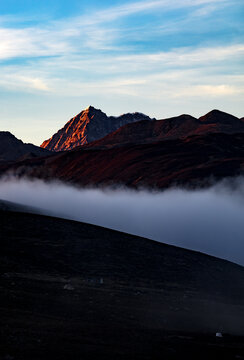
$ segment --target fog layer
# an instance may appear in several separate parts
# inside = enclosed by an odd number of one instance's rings
[[[230,182],[223,182],[206,190],[191,191],[182,189],[174,189],[161,192],[152,192],[144,190],[136,191],[125,189],[120,190],[80,189],[60,183],[46,183],[42,181],[8,179],[0,181],[0,199],[7,200],[44,209],[47,213],[66,218],[90,223],[138,235],[162,242],[200,251],[244,265],[244,181],[241,177]]]

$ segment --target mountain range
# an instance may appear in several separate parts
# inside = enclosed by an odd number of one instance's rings
[[[236,117],[218,110],[214,110],[203,116],[198,119],[189,115],[183,115],[161,120],[152,119],[148,116],[141,113],[125,114],[118,117],[109,117],[100,110],[90,106],[66,123],[66,125],[50,138],[42,143],[41,147],[53,151],[61,151],[74,149],[75,147],[92,143],[92,146],[97,145],[113,145],[125,143],[131,143],[150,142],[158,140],[173,139],[215,132],[231,133],[244,132],[244,122]]]
[[[123,126],[116,131],[107,135],[107,136],[93,143],[92,146],[97,145],[111,145],[131,143],[147,143],[157,141],[175,139],[180,139],[195,135],[204,135],[212,133],[223,133],[227,134],[244,133],[244,122],[236,117],[218,110],[214,110],[197,119],[189,115],[182,115],[175,117],[161,120],[147,121],[141,121],[137,123],[133,123]]]
[[[227,177],[244,175],[244,120],[218,110],[214,110],[197,119],[189,115],[184,115],[162,120],[156,120],[140,113],[128,114],[117,117],[108,117],[101,111],[90,106],[68,122],[62,129],[49,140],[42,144],[43,148],[33,147],[38,152],[30,157],[26,154],[21,157],[16,155],[16,147],[5,146],[0,154],[2,159],[18,159],[18,161],[0,163],[0,176],[10,171],[17,176],[29,176],[34,178],[51,179],[56,179],[85,186],[115,186],[124,185],[134,187],[139,187],[143,186],[163,189],[173,185],[180,185],[194,187],[207,186],[214,181]],[[29,144],[24,144],[8,133],[4,133],[6,142],[22,144],[24,154]],[[109,133],[102,138],[103,133]],[[67,147],[73,149],[64,151]],[[51,152],[47,149],[56,150]]]

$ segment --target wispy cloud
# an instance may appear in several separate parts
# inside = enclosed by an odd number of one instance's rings
[[[153,26],[149,31],[162,33],[162,31],[182,31],[182,24],[192,18],[201,16],[227,4],[227,0],[187,0],[183,1],[177,0],[159,0],[155,1],[141,1],[108,8],[105,10],[96,11],[91,14],[58,21],[50,21],[43,24],[29,27],[20,25],[16,28],[3,26],[10,19],[7,15],[5,21],[3,15],[0,19],[0,36],[1,40],[0,45],[0,59],[5,59],[21,57],[29,57],[56,56],[58,55],[78,53],[88,49],[105,50],[117,50],[121,49],[121,45],[115,43],[123,37],[133,36],[133,26],[130,25],[128,35],[124,28],[122,29],[117,26],[115,20],[137,14],[151,11],[157,13],[158,9],[161,11],[184,8],[192,8],[192,12],[186,15],[181,23],[170,25],[170,20],[162,26],[156,27]],[[123,50],[127,49],[122,46]],[[14,24],[18,24],[17,20]],[[22,19],[19,19],[20,24]]]
[[[101,23],[113,21],[123,17],[125,17],[144,12],[154,11],[160,9],[170,9],[190,7],[195,7],[212,4],[210,5],[224,3],[227,1],[225,0],[183,0],[185,1],[179,0],[157,0],[155,1],[140,1],[129,3],[122,5],[109,8],[103,11],[96,12],[90,19],[86,19],[86,25],[87,24]],[[82,19],[83,22],[85,19]]]
[[[64,69],[94,71],[98,75],[100,73],[105,75],[128,74],[136,74],[141,73],[145,76],[149,73],[151,74],[161,72],[165,72],[171,69],[177,69],[186,68],[190,69],[199,67],[204,68],[224,67],[227,72],[229,67],[228,61],[236,61],[241,63],[244,55],[244,44],[235,44],[235,45],[203,47],[196,48],[192,47],[187,47],[165,51],[140,54],[133,54],[106,56],[97,54],[96,56],[84,55],[82,57],[77,54],[71,54],[69,57],[63,56],[54,59],[45,59],[40,61],[38,68],[50,69],[51,72],[55,69]],[[240,70],[243,68],[240,65]]]
[[[243,104],[242,98],[244,85],[243,70],[244,44],[240,34],[243,27],[239,18],[236,22],[237,4],[241,9],[241,0],[173,0],[127,1],[123,0],[120,5],[106,6],[106,1],[99,3],[100,10],[93,9],[74,16],[52,20],[45,18],[45,14],[40,14],[40,19],[34,19],[14,15],[0,16],[0,65],[1,69],[0,88],[7,93],[11,102],[18,92],[28,105],[31,94],[39,94],[39,97],[32,96],[42,109],[52,108],[45,115],[54,119],[58,117],[52,101],[56,100],[59,108],[60,99],[65,99],[61,114],[71,114],[75,102],[77,107],[92,103],[111,113],[122,111],[141,110],[154,117],[163,116],[162,111],[174,116],[177,105],[182,109],[178,112],[188,111],[200,113],[213,107],[219,107],[228,111],[227,104],[232,103],[231,109],[242,114]],[[0,99],[3,119],[10,119],[9,112],[4,112],[4,108],[11,108]],[[18,117],[24,119],[27,107],[23,102]],[[45,117],[40,115],[40,122]],[[64,117],[62,121],[68,120]]]
[[[47,80],[44,79],[39,77],[27,75],[20,75],[16,73],[12,74],[6,74],[1,77],[0,82],[0,86],[6,88],[4,89],[13,90],[15,91],[20,90],[26,92],[35,91],[39,91],[50,92],[51,90],[47,83]]]
[[[0,59],[6,59],[22,57],[30,58],[33,57],[53,56],[60,55],[66,53],[71,50],[71,45],[67,42],[68,34],[65,35],[57,31],[51,31],[47,29],[42,29],[34,27],[32,28],[17,29],[7,28],[0,28]]]
[[[82,60],[78,55],[64,56],[60,58],[40,60],[36,69],[36,63],[24,66],[6,66],[0,81],[0,85],[8,89],[22,87],[22,91],[38,90],[47,91],[65,96],[77,96],[90,93],[118,93],[138,96],[142,96],[142,88],[145,96],[155,96],[159,91],[173,97],[180,96],[201,96],[206,95],[223,96],[242,93],[244,84],[243,77],[239,74],[233,75],[228,69],[228,62],[236,60],[237,62],[241,60],[244,54],[244,45],[239,44],[214,48],[205,47],[197,49],[191,48],[176,49],[168,52],[134,55],[129,55],[110,57],[98,56],[93,59],[86,55]],[[64,71],[74,71],[76,77],[68,79],[62,75]],[[151,95],[146,90],[150,89]],[[91,78],[91,74],[97,75]]]
[[[214,85],[208,84],[210,85],[191,85],[184,88],[177,89],[176,91],[173,95],[173,97],[203,97],[208,96],[217,97],[221,97],[233,95],[237,95],[239,94],[243,96],[244,94],[244,86],[240,87],[233,85],[225,85],[227,84],[219,85]]]
[[[171,51],[146,54],[119,56],[114,58],[113,61],[116,65],[116,60],[120,63],[119,67],[121,68],[122,63],[124,63],[126,67],[130,64],[138,69],[138,66],[144,67],[144,71],[147,65],[153,66],[160,65],[171,67],[186,67],[190,68],[196,65],[203,65],[207,66],[212,65],[215,63],[236,59],[234,58],[242,59],[244,55],[244,44],[236,44],[236,45],[194,48],[190,47],[176,49]]]

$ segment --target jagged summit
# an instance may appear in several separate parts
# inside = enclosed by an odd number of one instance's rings
[[[69,150],[102,138],[108,134],[129,123],[136,122],[142,120],[153,120],[149,117],[140,113],[128,113],[117,117],[113,116],[108,116],[99,109],[97,109],[90,105],[84,110],[67,122],[66,125],[50,138],[42,143],[41,147],[54,151],[60,151]]]
[[[85,113],[83,112],[90,113],[100,113],[102,112],[101,109],[98,109],[94,107],[91,105],[88,106],[88,107],[81,111],[81,113]]]

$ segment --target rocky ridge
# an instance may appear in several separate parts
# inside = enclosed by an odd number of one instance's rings
[[[53,151],[59,151],[70,150],[78,146],[84,145],[99,139],[116,130],[122,126],[131,123],[137,122],[141,120],[152,120],[151,118],[139,112],[124,114],[118,117],[110,116],[109,117],[103,112],[90,106],[84,110],[67,122],[63,128],[61,129],[49,139],[45,141],[41,144],[41,147]]]

